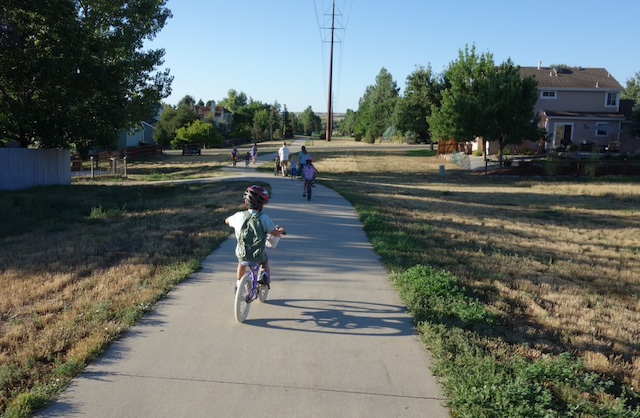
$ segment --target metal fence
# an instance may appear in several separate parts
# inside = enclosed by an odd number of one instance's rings
[[[36,186],[61,185],[71,185],[70,160],[70,150],[52,149],[0,148],[0,190],[16,190],[25,189]]]

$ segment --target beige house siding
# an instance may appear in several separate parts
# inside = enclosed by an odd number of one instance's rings
[[[539,87],[540,91],[556,91],[556,99],[552,99],[542,98],[540,94],[534,109],[538,112],[545,110],[558,111],[565,111],[567,110],[579,112],[617,112],[619,107],[609,107],[605,106],[608,91],[600,90],[588,91],[566,90],[554,90]]]

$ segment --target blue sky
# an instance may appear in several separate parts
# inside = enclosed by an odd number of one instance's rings
[[[441,73],[467,45],[475,44],[477,52],[491,52],[497,65],[510,57],[516,65],[529,66],[558,64],[605,68],[623,85],[640,70],[640,49],[637,30],[640,0],[539,0],[534,2],[515,0],[394,0],[336,0],[337,12],[334,50],[333,83],[334,112],[358,109],[358,101],[383,67],[387,69],[403,93],[407,76],[419,66],[431,65],[434,72]],[[230,88],[243,93],[254,100],[267,103],[278,102],[290,111],[302,111],[310,106],[317,112],[326,112],[328,99],[329,36],[331,0],[168,0],[173,17],[161,32],[147,47],[164,48],[166,52],[164,67],[169,67],[174,78],[172,95],[164,101],[174,105],[187,94],[204,101],[223,99]]]

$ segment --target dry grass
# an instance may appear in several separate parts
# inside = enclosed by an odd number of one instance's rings
[[[535,179],[483,176],[470,173],[431,156],[335,139],[329,143],[318,141],[307,145],[320,172],[320,181],[351,197],[360,211],[376,208],[380,222],[401,242],[410,236],[412,241],[396,247],[377,247],[390,270],[402,270],[421,263],[449,270],[480,294],[493,312],[501,316],[507,325],[500,340],[486,339],[486,345],[497,353],[515,353],[534,359],[548,353],[569,352],[580,357],[591,370],[621,379],[638,392],[640,384],[640,188],[634,179]],[[9,221],[0,224],[0,412],[32,387],[53,394],[109,341],[116,337],[167,291],[196,268],[201,260],[225,239],[229,231],[221,226],[223,218],[239,208],[238,193],[246,184],[120,186],[83,185],[0,193],[0,209]],[[160,160],[138,164],[141,177],[162,171],[166,177],[209,176],[228,160],[225,150],[200,157],[165,156]],[[446,164],[446,178],[438,176],[439,165]]]
[[[449,270],[483,295],[492,310],[503,318],[509,327],[503,331],[507,346],[500,349],[534,359],[549,353],[569,352],[580,357],[589,369],[623,381],[640,393],[640,188],[635,180],[609,179],[593,182],[571,179],[532,179],[475,175],[465,172],[434,157],[408,157],[405,152],[322,151],[316,150],[314,154],[323,181],[364,207],[376,207],[385,226],[416,240],[414,245],[401,251],[390,249],[382,254],[390,269],[402,270],[417,264],[426,264]],[[437,173],[441,164],[447,164],[447,177],[441,179]]]
[[[198,268],[200,261],[228,237],[229,231],[222,220],[241,206],[241,190],[249,184],[234,182],[211,184],[127,186],[81,185],[0,193],[0,209],[10,222],[0,226],[0,377],[0,415],[12,399],[20,401],[32,387],[45,397],[53,393],[108,343],[130,326],[155,302],[176,284]]]

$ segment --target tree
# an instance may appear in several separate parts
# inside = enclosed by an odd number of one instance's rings
[[[322,127],[322,121],[320,117],[316,115],[311,106],[308,106],[299,116],[299,120],[301,127],[301,131],[303,135],[311,135],[312,132],[319,132]]]
[[[368,142],[373,142],[376,138],[381,136],[388,127],[392,125],[392,118],[393,114],[399,94],[399,88],[389,72],[383,67],[376,77],[376,85],[366,87],[364,96],[359,100],[358,117],[355,132],[357,141],[363,138]]]
[[[538,94],[536,80],[532,77],[522,79],[518,69],[509,58],[486,78],[480,81],[478,91],[479,105],[487,111],[482,113],[486,124],[483,136],[486,140],[495,140],[499,146],[499,161],[502,166],[503,152],[505,147],[510,144],[518,145],[527,140],[536,142],[545,135],[538,127],[539,117],[535,112],[534,108]]]
[[[635,102],[633,106],[632,113],[632,122],[631,133],[637,136],[640,136],[640,72],[637,72],[633,78],[629,78],[626,82],[626,86],[621,96],[624,99],[629,99]]]
[[[357,115],[352,109],[347,109],[345,116],[342,121],[338,124],[338,130],[344,135],[349,135],[349,136],[353,135],[356,123],[356,119]]]
[[[242,92],[238,93],[235,89],[230,89],[227,93],[227,97],[219,101],[218,105],[223,107],[232,113],[236,112],[242,107],[247,106],[247,98],[246,94]]]
[[[253,119],[252,140],[258,140],[265,139],[269,134],[269,111],[266,107],[258,110],[254,114]]]
[[[437,140],[455,140],[461,142],[472,140],[483,135],[485,118],[480,114],[482,110],[478,98],[479,80],[483,79],[494,70],[493,56],[489,53],[480,55],[476,55],[475,46],[470,49],[467,45],[464,51],[460,50],[458,60],[451,63],[444,74],[445,89],[442,94],[441,106],[432,106],[432,114],[427,120],[430,126],[432,136]]]
[[[443,85],[433,73],[430,66],[426,67],[420,66],[412,73],[407,78],[404,94],[398,101],[394,112],[393,119],[394,124],[398,130],[403,133],[410,131],[415,133],[419,142],[425,142],[430,141],[430,135],[429,126],[427,119],[431,114],[431,107],[440,105]]]
[[[534,107],[537,97],[537,84],[533,78],[521,79],[518,67],[514,66],[510,59],[496,68],[491,53],[476,55],[475,46],[470,49],[466,47],[464,52],[460,50],[458,61],[451,63],[445,74],[445,80],[450,85],[443,93],[441,106],[432,108],[432,116],[428,118],[433,135],[439,139],[454,139],[458,141],[467,141],[480,137],[484,142],[493,140],[498,142],[500,149],[499,156],[501,163],[504,147],[509,144],[519,144],[528,139],[536,142],[543,134],[537,127],[538,117],[534,112]]]
[[[293,138],[294,132],[292,124],[291,116],[293,116],[288,112],[286,104],[284,107],[282,113],[282,119],[283,139],[292,138]]]
[[[179,128],[176,132],[176,136],[171,144],[174,149],[180,148],[183,144],[192,143],[204,143],[211,147],[217,147],[222,142],[222,138],[218,134],[215,126],[198,119],[186,126]]]
[[[163,111],[158,122],[155,127],[153,135],[154,140],[165,147],[170,147],[176,137],[177,130],[194,122],[198,117],[196,111],[190,106],[188,98],[191,96],[185,96],[175,108],[169,105],[163,105]]]
[[[269,113],[269,120],[270,140],[274,140],[274,134],[275,130],[280,124],[280,110],[281,108],[279,103],[276,100],[273,105],[270,106]]]
[[[140,120],[151,119],[161,100],[169,95],[172,78],[167,70],[155,72],[156,68],[163,63],[164,50],[142,50],[144,40],[154,38],[171,16],[164,0],[148,0],[103,2],[97,0],[75,1],[67,0],[37,1],[5,0],[0,7],[0,136],[10,140],[16,140],[23,146],[74,148],[82,152],[94,147],[111,148],[115,146],[118,132],[139,124]]]

